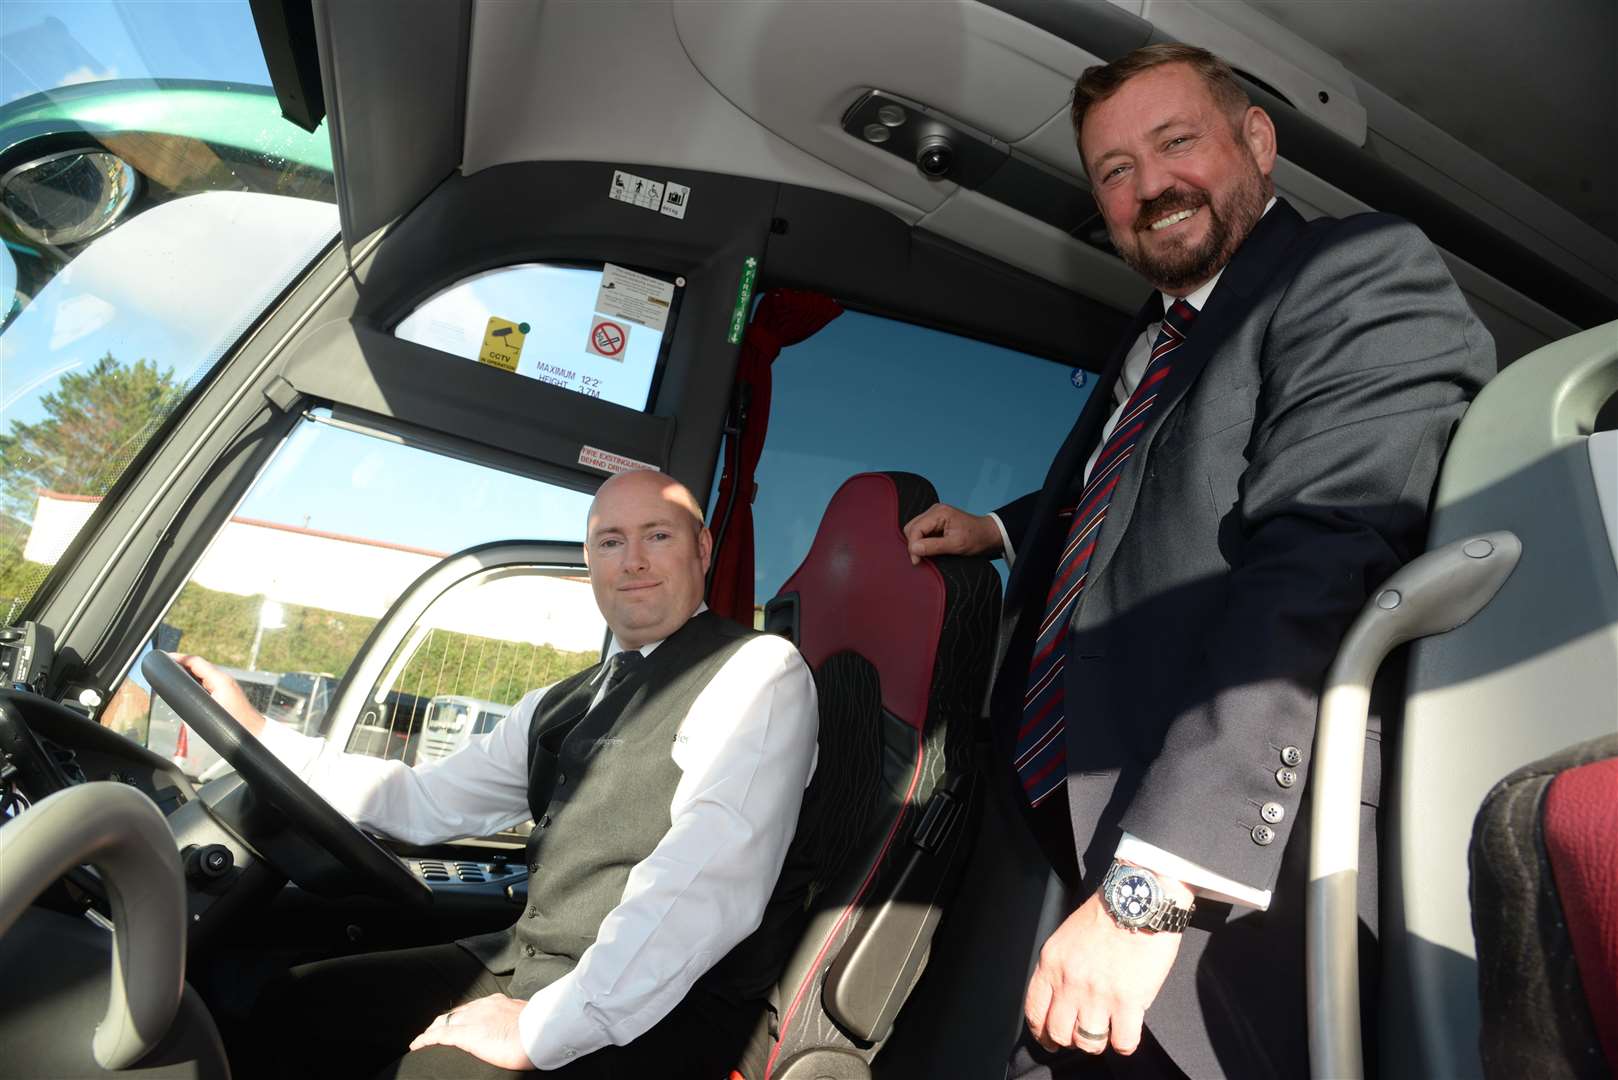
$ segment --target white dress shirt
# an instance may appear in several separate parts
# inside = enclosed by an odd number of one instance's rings
[[[1271,891],[1257,889],[1222,876],[1125,832],[1115,853],[1116,858],[1138,865],[1169,878],[1180,880],[1201,897],[1266,910],[1271,900]],[[1084,470],[1084,482],[1088,483],[1090,472],[1114,430],[1126,404],[1141,380],[1150,361],[1152,346],[1161,327],[1161,320],[1149,323],[1127,353],[1122,370],[1112,392],[1116,406],[1106,423]],[[1209,281],[1182,299],[1199,312],[1210,297],[1223,273],[1221,268]],[[990,513],[1003,540],[1004,556],[1009,567],[1016,555],[1005,527],[996,514]],[[1165,311],[1181,297],[1160,293]],[[1267,214],[1277,201],[1272,196],[1262,212]]]
[[[671,747],[671,757],[683,772],[670,804],[670,829],[649,855],[631,870],[621,898],[572,972],[536,993],[518,1017],[520,1040],[536,1068],[552,1069],[608,1044],[626,1044],[654,1026],[684,998],[696,980],[759,926],[794,833],[803,795],[817,761],[818,702],[810,670],[790,642],[770,634],[747,641],[696,697]],[[352,755],[272,721],[266,723],[262,741],[333,805],[360,826],[415,844],[493,833],[528,820],[528,732],[544,688],[524,695],[507,719],[445,759],[410,769],[398,761]],[[622,650],[615,637],[605,659]],[[660,642],[639,650],[648,656]]]

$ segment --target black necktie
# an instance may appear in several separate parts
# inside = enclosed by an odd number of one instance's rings
[[[603,695],[610,693],[628,677],[635,670],[644,658],[639,650],[623,650],[613,655],[607,662],[603,691]]]

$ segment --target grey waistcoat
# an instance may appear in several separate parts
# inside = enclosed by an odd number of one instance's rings
[[[548,691],[534,711],[529,737],[529,804],[536,824],[525,851],[530,884],[527,907],[512,929],[460,942],[497,974],[513,973],[509,994],[523,1000],[570,971],[595,938],[602,920],[620,901],[631,868],[648,856],[670,827],[669,807],[682,773],[671,757],[671,745],[692,703],[720,669],[754,633],[710,612],[690,619],[610,691],[592,711],[589,706],[599,686],[600,664],[565,680]],[[774,958],[739,962],[734,954],[704,978],[711,988],[730,998],[761,996]]]

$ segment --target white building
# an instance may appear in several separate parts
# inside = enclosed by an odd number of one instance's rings
[[[378,618],[415,579],[445,557],[445,553],[274,522],[231,517],[198,565],[191,580],[207,589],[242,596],[264,596],[268,601]],[[606,629],[585,577],[524,574],[487,577],[475,587],[462,587],[442,597],[425,619],[434,628],[508,641],[550,645],[570,652],[600,649]],[[93,511],[100,498],[41,491],[23,557],[31,562],[54,564]]]

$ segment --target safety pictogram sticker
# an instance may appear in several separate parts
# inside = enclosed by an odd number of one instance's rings
[[[619,170],[615,170],[609,195],[612,199],[654,211],[659,211],[665,202],[665,184]],[[685,193],[679,201],[682,207],[689,194],[689,189],[682,189]]]
[[[690,192],[689,187],[669,181],[665,183],[665,192],[660,210],[663,215],[683,220],[689,202]]]
[[[622,362],[629,332],[625,324],[597,316],[592,324],[587,344],[587,351],[607,359]]]

